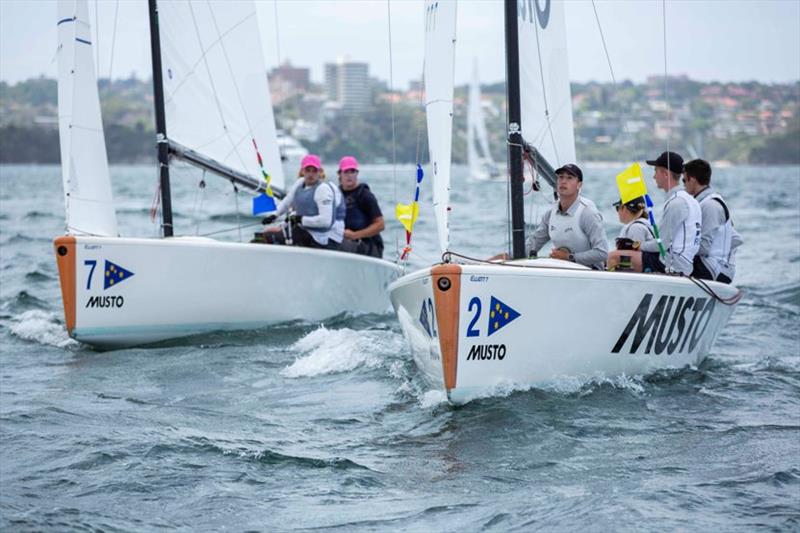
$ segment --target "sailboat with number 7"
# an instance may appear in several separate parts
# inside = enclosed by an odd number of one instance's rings
[[[392,262],[354,254],[291,246],[274,246],[219,241],[204,237],[174,235],[170,187],[170,165],[179,160],[259,195],[256,203],[269,210],[280,195],[284,182],[254,3],[250,1],[220,1],[192,2],[183,0],[141,3],[149,9],[163,238],[119,237],[106,155],[86,0],[60,0],[58,4],[59,120],[67,234],[54,239],[68,334],[73,338],[98,348],[118,348],[218,330],[250,329],[291,320],[316,321],[343,313],[378,313],[390,310],[386,287],[400,272]]]
[[[461,404],[500,388],[527,388],[564,377],[586,379],[647,374],[655,370],[699,363],[705,357],[742,295],[735,286],[678,276],[594,270],[572,262],[552,258],[526,259],[522,195],[523,155],[550,186],[556,182],[553,168],[576,160],[566,50],[564,2],[536,2],[504,0],[506,55],[512,260],[494,262],[470,260],[450,248],[448,219],[450,150],[456,17],[454,2],[427,2],[425,75],[428,130],[434,194],[433,201],[443,262],[408,274],[389,285],[391,299],[416,364],[431,385],[445,392],[452,403]]]

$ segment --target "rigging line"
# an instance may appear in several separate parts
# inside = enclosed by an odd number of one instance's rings
[[[201,52],[202,58],[211,87],[217,109],[222,127],[229,141],[233,144],[233,140],[230,136],[215,83],[207,60],[207,54],[208,50],[204,49],[193,7],[191,2],[188,4],[198,43]],[[237,150],[236,154],[243,168],[247,168]],[[236,27],[244,21],[241,21],[233,26]],[[223,37],[218,34],[220,41]],[[217,43],[212,43],[211,48]]]
[[[607,46],[596,5],[595,0],[592,0],[592,6],[600,35],[603,48],[609,68],[612,81],[612,86],[616,95],[617,92],[617,86],[616,79]],[[624,133],[629,136],[631,135],[627,125],[627,119],[622,102],[620,100],[619,105],[623,128]]]
[[[255,135],[247,112],[244,107],[239,87],[231,65],[223,37],[220,32],[218,23],[212,7],[208,0],[206,1],[217,35],[219,44],[229,72],[231,81],[234,86],[241,111],[251,139],[255,139]],[[229,140],[233,145],[232,150],[238,158],[241,164],[243,169],[247,168],[242,157],[239,153],[239,143],[234,143],[234,139],[229,136]],[[233,25],[234,28],[245,22],[247,16],[241,21]],[[254,10],[252,16],[256,18],[257,14]],[[266,73],[263,74],[266,78]]]
[[[664,98],[666,107],[667,121],[667,136],[666,140],[667,152],[670,148],[670,139],[671,129],[669,125],[671,116],[671,112],[668,98],[667,87],[667,44],[666,21],[666,0],[662,0],[662,15],[663,37],[664,72]]]
[[[238,233],[239,242],[242,242],[241,225],[240,219],[239,202],[239,191],[237,186],[232,182],[234,193],[235,204]]]
[[[542,93],[545,109],[545,116],[547,125],[547,129],[550,135],[551,140],[557,163],[562,163],[559,155],[557,146],[555,141],[551,123],[548,102],[542,61],[538,27],[538,24],[533,24],[535,31],[537,50],[537,56],[541,81]]]
[[[275,28],[276,45],[277,59],[277,66],[281,66],[281,62],[280,41],[279,32],[278,11],[277,0],[273,0]]]
[[[95,33],[96,37],[95,41],[96,51],[96,69],[98,78],[99,78],[100,66],[100,35],[99,12],[99,0],[95,0]]]
[[[393,96],[390,100],[392,136],[392,158],[393,176],[395,192],[395,201],[397,196],[396,190],[397,184],[396,136],[395,105]],[[393,95],[393,63],[392,40],[391,5],[390,0],[387,0],[388,28],[389,67],[389,90],[391,95]]]
[[[113,67],[114,54],[115,46],[117,31],[118,13],[119,7],[119,0],[116,0],[115,9],[113,30],[112,37],[112,41],[110,54],[109,75],[109,88],[111,87],[111,83]]]
[[[252,127],[251,125],[241,97],[241,93],[228,56],[224,41],[221,36],[217,20],[212,7],[209,1],[206,1],[218,37],[218,41],[222,50],[230,76],[231,81],[233,84],[236,91],[238,103],[239,103],[242,113],[244,119],[251,137],[254,137]],[[253,15],[256,15],[254,11]]]

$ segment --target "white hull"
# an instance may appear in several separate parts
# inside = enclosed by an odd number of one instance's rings
[[[443,389],[452,403],[463,403],[500,385],[533,386],[564,377],[596,378],[626,375],[645,375],[658,369],[677,368],[701,362],[735,307],[715,300],[687,278],[645,274],[594,271],[563,261],[542,259],[509,265],[436,265],[404,276],[389,286],[391,299],[416,363],[432,386]],[[712,282],[707,284],[722,298],[737,300],[742,294],[733,286]]]
[[[293,320],[316,321],[345,312],[362,313],[388,312],[387,286],[400,275],[400,268],[387,261],[352,254],[296,247],[218,242],[210,239],[186,237],[162,239],[114,238],[64,236],[54,240],[58,264],[68,333],[77,340],[101,348],[113,348],[150,343],[209,331],[247,329]],[[118,280],[112,285],[105,280],[106,267],[113,264]]]

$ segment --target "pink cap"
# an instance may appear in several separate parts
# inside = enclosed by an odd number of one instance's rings
[[[358,162],[355,157],[351,156],[346,156],[340,159],[339,166],[339,171],[343,172],[349,170],[354,170],[352,169],[358,170],[359,168]]]
[[[319,169],[317,170],[321,169],[321,161],[318,155],[308,154],[302,160],[300,168],[303,169],[310,166]]]

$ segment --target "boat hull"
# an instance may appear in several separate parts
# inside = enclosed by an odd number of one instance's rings
[[[616,377],[622,375],[645,375],[656,370],[697,364],[705,357],[741,295],[737,288],[714,282],[707,285],[722,298],[733,300],[729,306],[710,296],[688,278],[646,274],[593,271],[567,262],[547,259],[511,265],[438,265],[404,276],[389,286],[390,297],[416,363],[432,386],[443,389],[452,403],[463,403],[500,385],[533,386],[566,377],[584,379]]]
[[[64,236],[54,240],[68,332],[76,340],[104,349],[144,344],[210,331],[250,329],[293,320],[316,321],[342,313],[380,313],[390,310],[386,287],[401,274],[397,266],[387,261],[352,254],[295,247],[220,242],[204,238],[183,237],[164,239],[115,238]]]

